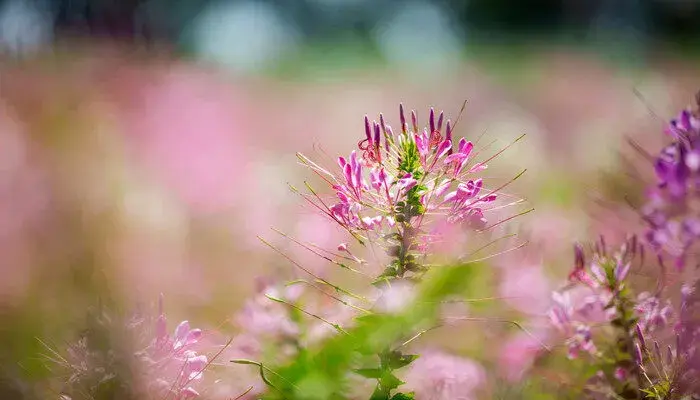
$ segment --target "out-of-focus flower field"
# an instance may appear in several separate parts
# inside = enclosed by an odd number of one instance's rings
[[[453,135],[473,140],[482,160],[499,153],[479,175],[494,187],[527,170],[503,190],[505,196],[524,200],[514,212],[533,209],[499,227],[504,240],[479,252],[463,296],[446,307],[454,322],[427,331],[406,345],[422,355],[402,377],[418,399],[444,399],[454,381],[461,385],[456,398],[550,399],[577,398],[576,389],[592,372],[584,362],[567,362],[565,346],[548,315],[553,292],[562,288],[574,264],[572,243],[593,241],[602,233],[609,243],[619,243],[644,224],[635,208],[643,203],[644,189],[655,182],[654,169],[637,146],[654,155],[668,141],[662,133],[669,119],[691,102],[698,87],[697,62],[666,56],[641,67],[620,66],[581,52],[541,47],[522,57],[504,48],[487,57],[464,60],[447,70],[418,73],[377,65],[325,73],[237,77],[211,66],[117,48],[85,46],[81,48],[59,48],[20,60],[3,60],[0,71],[0,398],[59,398],[77,368],[93,368],[79,350],[68,351],[88,333],[123,329],[133,314],[146,315],[156,324],[159,298],[168,323],[155,336],[176,350],[196,339],[199,353],[213,361],[196,389],[206,399],[258,398],[266,389],[256,366],[229,360],[283,357],[291,344],[285,342],[264,351],[257,348],[264,337],[278,331],[293,337],[301,329],[261,293],[267,287],[307,277],[298,267],[352,291],[367,287],[362,277],[343,270],[317,254],[319,248],[334,250],[348,241],[347,233],[294,192],[308,184],[323,195],[333,196],[333,190],[299,161],[298,152],[326,166],[335,166],[337,155],[347,156],[365,136],[364,115],[377,120],[379,112],[399,132],[399,102],[426,124],[430,107],[445,111],[453,123],[466,103]],[[355,315],[327,298],[306,308],[299,318],[343,323]],[[445,242],[444,254],[461,254],[465,244],[454,236]],[[334,330],[323,325],[307,327],[306,337],[327,337]],[[400,284],[383,306],[390,310],[403,300]],[[436,382],[445,387],[442,397],[424,392]],[[350,388],[366,394],[367,382],[357,382]],[[194,381],[202,370],[188,363]],[[158,364],[157,350],[144,350]],[[292,302],[297,293],[277,294]],[[134,376],[149,381],[150,370]],[[171,398],[188,398],[183,390]],[[183,319],[190,322],[172,333]],[[646,285],[645,276],[632,276]]]

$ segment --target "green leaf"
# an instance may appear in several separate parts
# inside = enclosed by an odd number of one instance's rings
[[[397,351],[393,351],[389,356],[387,360],[387,363],[390,369],[399,369],[410,364],[412,362],[419,357],[419,355],[409,354],[410,355],[405,355]]]
[[[369,378],[373,378],[377,379],[381,377],[382,377],[383,372],[381,369],[377,368],[360,368],[362,369],[358,369],[354,370],[354,372],[364,377]]]
[[[391,400],[413,400],[414,398],[414,393],[412,392],[408,393],[398,393],[391,397]]]
[[[404,382],[397,378],[392,372],[386,371],[382,376],[379,381],[381,388],[387,393],[403,384]]]
[[[386,392],[382,391],[379,387],[377,387],[370,397],[370,400],[389,400],[389,396],[388,392]]]

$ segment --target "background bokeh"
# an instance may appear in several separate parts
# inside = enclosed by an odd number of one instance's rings
[[[528,136],[492,162],[487,176],[502,181],[528,169],[509,191],[525,198],[536,211],[514,221],[513,228],[531,243],[525,249],[492,259],[492,268],[480,275],[477,297],[498,296],[504,301],[475,304],[486,313],[510,316],[546,337],[544,315],[551,292],[570,267],[570,243],[603,233],[615,239],[636,223],[633,196],[651,177],[645,160],[628,145],[629,138],[652,151],[661,145],[663,122],[692,100],[699,82],[697,46],[700,2],[623,0],[441,1],[343,0],[269,1],[7,0],[0,2],[0,364],[0,398],[34,398],[34,386],[50,374],[39,338],[48,338],[59,348],[84,328],[87,309],[103,303],[124,311],[139,303],[152,304],[162,292],[172,320],[189,319],[202,326],[235,333],[232,317],[255,288],[256,277],[289,273],[287,262],[260,244],[256,235],[268,237],[310,268],[323,269],[322,261],[271,232],[270,226],[323,247],[335,248],[343,234],[301,203],[286,184],[299,185],[310,173],[296,162],[296,151],[330,162],[336,153],[347,154],[363,134],[362,115],[383,113],[397,126],[399,101],[425,118],[430,105],[454,117],[467,101],[456,136],[479,137],[493,153],[524,133]],[[517,381],[532,358],[532,343],[512,328],[480,324],[477,329],[453,328],[426,335],[425,342],[439,343],[477,359],[509,381]],[[499,337],[500,348],[483,349],[486,337]]]

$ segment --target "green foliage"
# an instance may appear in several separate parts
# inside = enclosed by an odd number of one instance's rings
[[[401,152],[401,160],[399,164],[399,172],[406,173],[411,173],[415,179],[420,179],[416,175],[421,173],[421,168],[420,155],[416,144],[414,140],[410,139],[402,142],[400,150]]]
[[[397,350],[383,352],[379,355],[380,361],[379,367],[370,369],[372,377],[365,374],[368,369],[357,370],[358,373],[363,376],[377,379],[377,386],[370,399],[371,400],[390,400],[392,391],[404,383],[394,375],[394,370],[402,368],[417,359],[419,355],[405,355]]]
[[[431,270],[418,286],[418,294],[415,301],[405,307],[404,311],[396,314],[369,314],[356,318],[353,326],[321,343],[317,348],[309,348],[301,352],[286,365],[271,367],[266,376],[271,388],[265,399],[307,400],[318,399],[347,399],[348,387],[347,378],[353,374],[378,381],[372,399],[412,399],[412,394],[391,394],[403,383],[394,374],[395,370],[410,364],[418,356],[401,353],[401,344],[421,330],[431,326],[435,323],[441,302],[445,297],[463,294],[469,283],[474,265],[470,264]]]
[[[398,393],[391,397],[391,400],[413,400],[414,398],[414,393],[412,392],[410,393]]]

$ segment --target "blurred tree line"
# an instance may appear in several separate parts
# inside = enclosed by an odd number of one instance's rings
[[[122,38],[151,39],[176,41],[180,33],[197,13],[212,3],[219,2],[233,3],[250,1],[265,2],[272,5],[297,25],[307,38],[341,35],[348,30],[363,32],[371,28],[379,17],[404,6],[407,2],[403,0],[1,0],[5,3],[20,1],[35,2],[52,14],[55,29],[59,32],[115,36]],[[431,1],[449,9],[457,21],[466,29],[506,35],[540,34],[553,35],[564,32],[585,31],[588,27],[601,23],[619,27],[632,27],[646,36],[671,40],[694,39],[700,32],[700,3],[694,0],[434,0]]]

